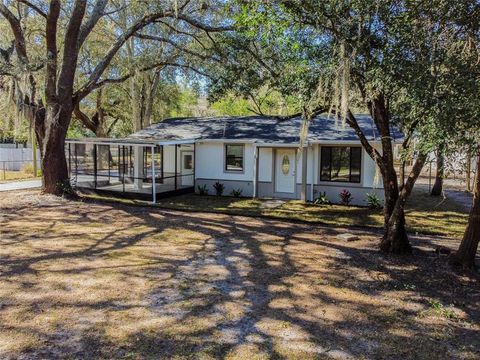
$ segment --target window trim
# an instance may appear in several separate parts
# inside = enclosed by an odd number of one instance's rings
[[[319,166],[319,183],[325,182],[323,183],[342,184],[362,184],[362,177],[363,155],[363,150],[361,146],[355,145],[320,145],[319,148],[320,157]],[[330,179],[328,180],[322,179],[323,159],[322,152],[323,148],[331,148],[329,149],[338,148],[346,148],[346,147],[350,148],[349,161],[349,179],[346,181],[341,181],[331,180],[331,173],[332,169],[331,158],[331,149],[330,152],[330,167],[329,171],[330,175]],[[352,175],[352,149],[355,148],[360,149],[360,164],[359,168],[358,181],[351,181]]]
[[[224,173],[228,173],[241,174],[245,172],[245,144],[243,143],[224,143],[223,150],[223,169]],[[241,170],[231,170],[227,169],[227,146],[241,146],[242,148],[242,160],[243,164]]]

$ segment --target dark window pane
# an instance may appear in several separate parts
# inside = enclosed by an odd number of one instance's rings
[[[350,162],[350,147],[336,147],[332,149],[332,157],[331,164],[332,167],[331,172],[331,181],[344,182],[349,182]]]
[[[353,147],[351,150],[351,160],[350,181],[352,182],[360,182],[361,166],[361,148],[357,147]]]
[[[187,154],[185,155],[184,156],[184,166],[183,166],[185,170],[189,170],[193,169],[193,156],[191,154]]]
[[[324,181],[330,181],[330,174],[331,154],[331,147],[322,147],[321,150],[321,180]]]
[[[323,181],[346,182],[360,182],[361,154],[361,147],[321,147],[321,167],[320,180]]]
[[[226,170],[229,171],[242,171],[244,166],[243,163],[244,159],[243,158],[244,146],[242,145],[226,145]]]

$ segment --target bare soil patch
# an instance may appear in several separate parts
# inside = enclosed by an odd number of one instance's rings
[[[445,257],[435,254],[435,246],[455,248],[459,241],[436,237],[412,237],[415,250],[411,257],[384,256],[377,251],[379,233],[266,219],[207,213],[196,213],[104,203],[76,202],[40,195],[34,191],[0,193],[0,359],[109,358],[141,359],[146,358],[200,358],[257,359],[270,358],[305,359],[311,358],[340,359],[450,359],[455,358],[474,359],[480,357],[480,285],[477,278],[462,276],[451,271]],[[338,235],[346,232],[359,236],[359,240],[350,242],[338,239]]]

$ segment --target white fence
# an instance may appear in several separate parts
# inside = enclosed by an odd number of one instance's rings
[[[31,148],[0,148],[0,171],[6,170],[7,171],[20,171],[25,164],[33,165],[33,152]],[[39,169],[40,167],[40,154],[38,149],[37,151],[37,163]]]
[[[0,143],[0,148],[25,148],[27,147],[23,144],[19,144],[5,143],[4,143]]]

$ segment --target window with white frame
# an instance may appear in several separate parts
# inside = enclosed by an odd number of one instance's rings
[[[225,171],[240,172],[244,170],[244,144],[225,144]]]

